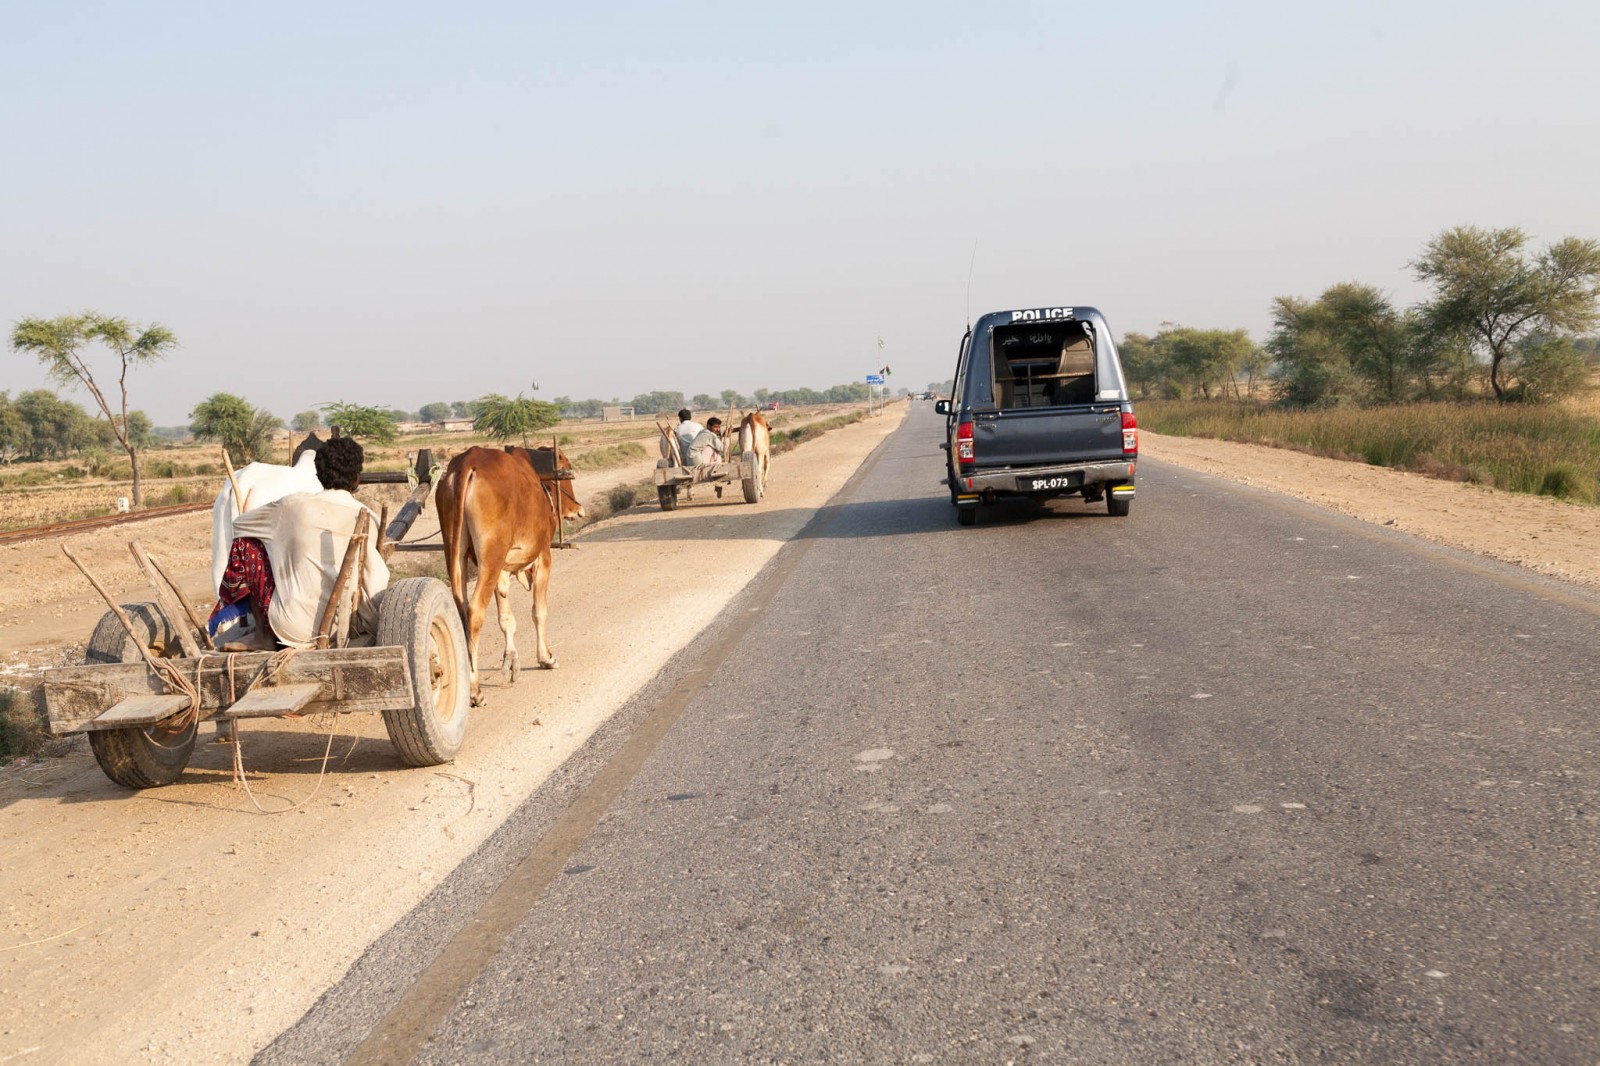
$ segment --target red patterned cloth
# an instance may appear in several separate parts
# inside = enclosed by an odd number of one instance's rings
[[[253,601],[256,615],[268,636],[272,636],[273,632],[267,616],[275,591],[275,585],[268,557],[262,542],[256,538],[242,537],[234,539],[231,545],[228,563],[218,590],[218,602],[211,615],[213,621],[227,607],[248,598]]]

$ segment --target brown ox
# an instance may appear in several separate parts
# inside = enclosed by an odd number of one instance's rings
[[[744,416],[739,429],[739,438],[741,453],[754,456],[757,462],[759,481],[763,488],[767,478],[770,455],[770,429],[763,415],[758,411],[753,411]]]
[[[473,447],[453,458],[438,485],[435,496],[451,590],[467,630],[471,671],[471,702],[475,707],[484,703],[479,676],[479,638],[490,596],[495,597],[507,648],[502,663],[512,684],[517,677],[516,625],[509,601],[510,579],[514,575],[533,595],[532,614],[539,666],[549,669],[557,666],[546,637],[547,592],[551,566],[551,544],[556,529],[558,508],[563,519],[585,515],[575,496],[572,481],[541,477],[539,471],[571,470],[568,458],[548,447],[505,451]],[[466,590],[472,566],[479,576],[469,601]]]

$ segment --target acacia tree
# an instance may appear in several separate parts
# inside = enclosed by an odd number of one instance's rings
[[[324,419],[329,426],[337,426],[345,436],[364,438],[376,444],[393,444],[397,438],[395,423],[384,408],[346,403],[341,401],[319,405],[325,414]]]
[[[474,429],[503,441],[519,436],[525,445],[529,434],[538,430],[559,424],[562,410],[554,404],[521,397],[512,399],[496,393],[479,399],[480,411],[474,420]]]
[[[1176,327],[1159,333],[1156,347],[1168,361],[1169,373],[1199,388],[1204,397],[1211,399],[1214,389],[1218,396],[1227,396],[1231,390],[1237,396],[1237,376],[1242,366],[1256,349],[1245,330],[1203,330],[1184,327]]]
[[[1600,241],[1566,237],[1530,259],[1524,251],[1529,239],[1520,228],[1486,229],[1468,226],[1449,229],[1430,240],[1421,257],[1411,264],[1418,279],[1432,284],[1435,296],[1421,307],[1422,318],[1436,334],[1458,334],[1477,357],[1488,356],[1491,385],[1498,401],[1508,399],[1509,383],[1502,376],[1503,365],[1524,339],[1537,334],[1557,335],[1581,331],[1597,322],[1596,300],[1600,297]]]
[[[133,366],[158,360],[178,345],[175,336],[166,327],[153,323],[141,329],[126,320],[90,312],[82,315],[64,315],[53,319],[27,318],[16,323],[11,334],[12,350],[34,354],[45,367],[49,378],[65,388],[80,384],[90,392],[112,429],[113,434],[130,458],[132,483],[131,492],[133,507],[142,507],[142,478],[137,445],[130,432],[126,377]],[[99,344],[111,350],[118,359],[116,410],[94,376],[84,354],[85,346]]]
[[[282,426],[282,421],[267,411],[254,408],[244,399],[228,393],[216,393],[195,407],[191,413],[191,431],[197,439],[219,441],[226,449],[231,459],[237,463],[251,462],[269,455],[273,432]]]

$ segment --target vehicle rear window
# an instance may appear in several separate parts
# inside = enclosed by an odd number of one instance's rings
[[[1092,336],[1082,323],[1075,321],[1028,322],[994,326],[991,345],[992,395],[1000,409],[1091,404],[1096,396],[1094,347]]]

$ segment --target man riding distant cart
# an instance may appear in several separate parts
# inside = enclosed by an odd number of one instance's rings
[[[754,504],[764,495],[769,447],[767,423],[758,411],[746,415],[739,429],[740,453],[736,460],[729,458],[729,435],[721,418],[711,416],[703,426],[694,421],[691,410],[678,411],[679,424],[671,430],[661,426],[661,454],[655,474],[661,510],[675,510],[681,488],[685,498],[692,498],[692,487],[697,484],[712,484],[719,498],[725,485],[740,483],[745,501]]]

